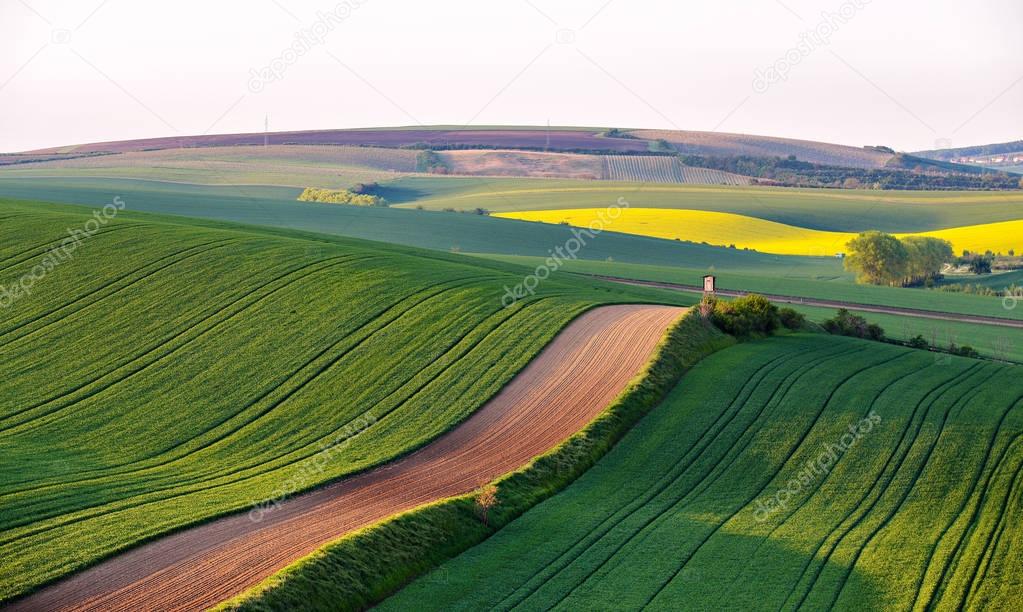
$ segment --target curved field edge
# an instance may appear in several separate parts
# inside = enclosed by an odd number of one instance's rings
[[[734,213],[693,209],[631,207],[620,212],[620,218],[608,223],[613,231],[656,238],[681,240],[753,250],[771,254],[828,257],[847,251],[847,243],[857,236],[855,232],[825,231]],[[978,224],[970,224],[922,232],[899,232],[898,237],[923,236],[944,239],[952,243],[954,251],[987,252],[1002,253],[1019,249],[1023,244],[1023,220]],[[494,213],[495,217],[546,223],[559,223],[579,227],[587,227],[599,220],[604,208],[578,208]]]
[[[156,514],[151,504],[145,509],[132,506],[119,511],[119,518],[101,514],[96,517],[84,517],[102,533],[82,528],[79,532],[92,539],[81,546],[74,544],[74,532],[57,525],[64,537],[24,545],[4,563],[3,579],[0,583],[0,600],[9,601],[28,594],[73,572],[83,570],[128,549],[170,533],[248,508],[248,498],[239,498],[218,508],[199,507],[193,512]],[[124,211],[124,217],[110,223],[117,225],[158,228],[161,235],[138,248],[149,248],[148,244],[159,244],[168,249],[166,242],[179,231],[200,232],[204,235],[242,239],[253,242],[258,249],[267,244],[309,255],[310,249],[316,253],[315,259],[335,252],[371,252],[378,257],[384,256],[430,268],[451,266],[513,281],[519,279],[525,270],[517,266],[475,264],[463,257],[405,247],[284,230],[247,227],[229,223],[192,220]],[[519,343],[516,362],[521,364],[500,375],[503,382],[509,380],[536,355],[567,321],[583,311],[602,303],[643,300],[665,303],[681,303],[667,294],[623,292],[599,283],[580,284],[567,279],[568,284],[553,280],[544,290],[542,298],[567,299],[571,306],[530,335],[528,346]],[[0,201],[0,212],[12,213],[26,221],[30,215],[49,216],[62,228],[74,219],[85,218],[86,209],[81,207]],[[38,307],[47,308],[47,299],[73,300],[69,304],[76,303],[78,294],[88,291],[88,286],[79,286],[76,274],[63,279],[54,272],[54,277],[40,287]],[[298,494],[339,478],[370,469],[373,465],[353,464],[345,474],[330,474],[323,481],[306,483],[291,493]],[[454,416],[450,407],[441,417],[446,417],[442,431],[432,432],[438,436],[455,426],[475,410]],[[74,261],[64,264],[70,274],[76,266],[90,268],[91,258],[100,254],[101,250],[91,249]],[[465,397],[480,406],[491,394],[500,390],[502,383],[491,380],[485,397],[474,392]],[[421,439],[420,444],[396,449],[379,464],[407,454],[429,441]],[[51,508],[64,513],[64,505],[77,502],[64,495],[55,498]],[[494,284],[492,293],[496,308],[499,284]],[[18,533],[0,531],[5,538],[14,538]],[[99,323],[103,320],[102,311],[93,311]],[[61,484],[51,478],[59,475],[52,474],[47,486]],[[108,536],[123,538],[111,543]],[[137,529],[129,520],[145,527]],[[36,528],[30,524],[21,530]],[[81,482],[71,481],[74,486],[80,486]],[[91,282],[105,282],[101,277]],[[32,471],[23,474],[31,479]],[[102,277],[102,269],[95,272]]]
[[[799,334],[745,344],[713,355],[692,371],[659,409],[642,421],[604,458],[564,492],[542,503],[497,535],[384,602],[379,610],[399,610],[417,600],[419,609],[600,609],[609,600],[619,609],[823,609],[854,610],[1009,609],[1020,600],[1019,549],[1020,476],[1023,472],[1023,390],[1016,367],[955,357],[937,362],[925,353],[845,338]]]
[[[533,460],[530,464],[497,480],[499,504],[492,510],[489,527],[483,525],[476,515],[471,494],[441,500],[395,516],[341,538],[293,564],[243,594],[224,603],[217,610],[274,610],[301,609],[357,610],[372,606],[414,579],[482,541],[532,507],[563,489],[606,454],[625,433],[667,395],[684,373],[704,357],[735,343],[734,339],[720,332],[692,309],[667,331],[646,367],[594,421],[555,448]]]

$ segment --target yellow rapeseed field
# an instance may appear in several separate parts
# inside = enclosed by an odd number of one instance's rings
[[[669,239],[676,239],[722,246],[753,249],[761,252],[781,254],[831,256],[846,251],[846,243],[856,234],[809,229],[737,214],[709,211],[678,209],[635,208],[620,209],[621,213],[616,219],[609,219],[606,209],[591,208],[497,213],[493,216],[549,223],[566,223],[573,226],[598,228],[602,222],[604,230]],[[918,235],[939,237],[950,241],[956,253],[963,250],[1005,252],[1011,249],[1023,253],[1023,220],[1010,221],[924,232]]]

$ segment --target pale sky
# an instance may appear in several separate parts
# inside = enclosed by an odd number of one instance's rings
[[[1023,139],[1023,2],[1017,0],[717,0],[709,2],[642,0],[530,0],[422,2],[407,0],[255,0],[240,1],[0,0],[0,152],[84,142],[190,134],[260,131],[268,114],[272,131],[426,124],[550,124],[709,130],[793,137],[855,145],[885,144],[903,151]],[[774,64],[786,75],[764,72]],[[285,52],[293,44],[303,53]]]

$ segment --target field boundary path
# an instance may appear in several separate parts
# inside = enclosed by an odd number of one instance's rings
[[[938,320],[964,322],[1023,329],[1023,320],[1012,319],[898,307],[811,298],[735,290],[716,289],[715,294],[730,297],[740,297],[753,293],[758,293],[772,301],[781,303],[820,307],[843,308],[859,311],[901,315]],[[596,279],[625,284],[668,289],[693,293],[703,293],[703,288],[698,286],[656,281],[649,281],[602,275],[584,275]]]
[[[173,534],[128,551],[60,581],[12,604],[11,610],[192,610],[208,608],[253,586],[285,566],[349,532],[420,505],[473,490],[477,485],[525,465],[530,459],[549,450],[591,422],[645,366],[668,327],[685,312],[684,308],[649,305],[615,305],[595,308],[575,319],[513,380],[465,422],[418,451],[402,459],[283,502],[256,522],[243,512]]]

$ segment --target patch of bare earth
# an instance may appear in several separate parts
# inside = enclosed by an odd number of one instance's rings
[[[451,174],[481,176],[513,176],[547,178],[600,179],[602,174],[602,165],[600,156],[573,154],[519,151],[511,150],[452,150],[438,153],[448,167]]]
[[[615,305],[593,309],[572,322],[523,370],[500,393],[458,427],[404,459],[288,500],[255,523],[245,512],[176,533],[117,556],[40,591],[12,605],[10,610],[196,610],[208,608],[241,592],[330,541],[392,515],[443,498],[469,492],[482,482],[521,467],[534,457],[549,450],[592,421],[641,370],[669,325],[684,312],[682,308],[646,305]]]

